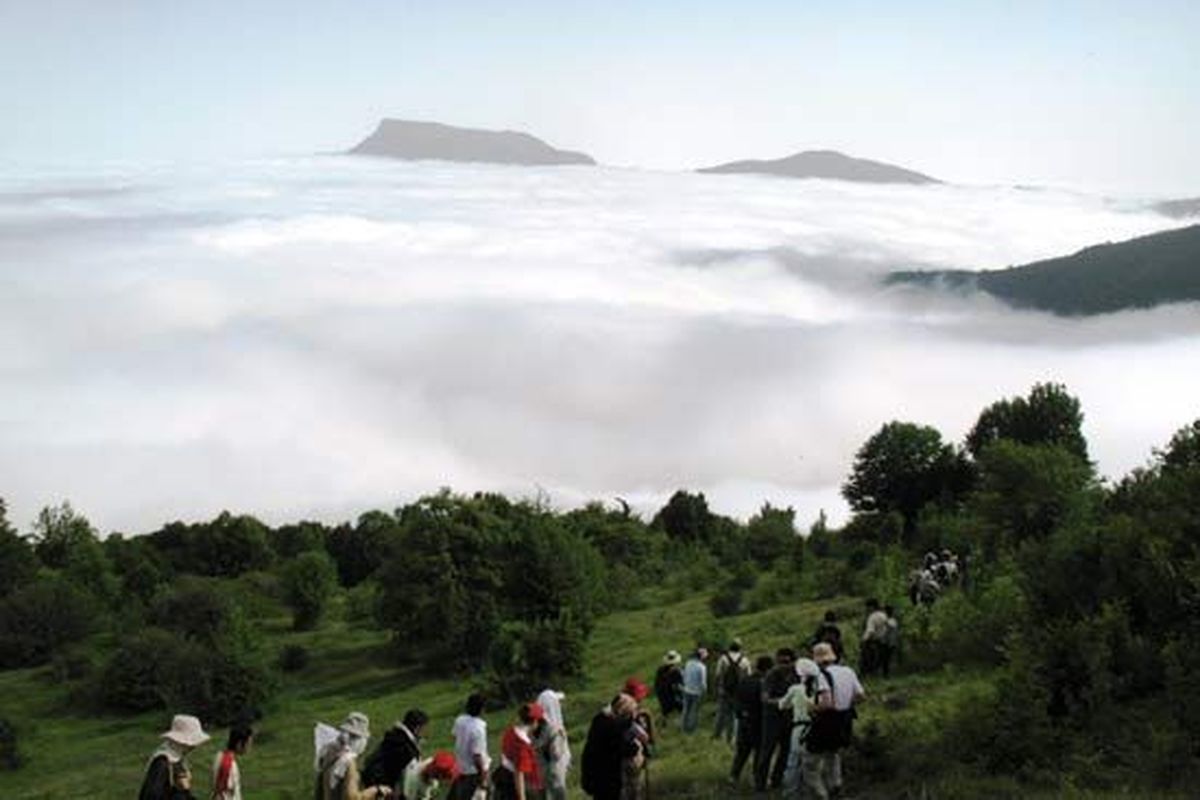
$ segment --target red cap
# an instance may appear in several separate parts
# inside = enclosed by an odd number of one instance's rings
[[[532,722],[541,721],[545,719],[545,712],[543,707],[538,702],[526,703],[523,709],[522,717],[527,719]]]
[[[650,694],[650,688],[642,681],[636,677],[629,677],[624,685],[623,692],[631,696],[639,702],[647,698]]]
[[[457,765],[455,757],[453,753],[446,751],[437,751],[426,768],[431,777],[436,777],[440,779],[453,779],[457,772]]]

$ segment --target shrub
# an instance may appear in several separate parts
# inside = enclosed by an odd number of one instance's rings
[[[95,669],[95,661],[91,650],[85,645],[68,646],[55,655],[51,662],[51,673],[56,681],[63,682],[85,679],[91,677]]]
[[[217,723],[229,722],[249,708],[257,707],[268,699],[277,684],[273,672],[253,653],[224,651],[163,629],[149,628],[126,638],[112,655],[102,674],[100,685],[100,698],[111,708],[128,711],[187,708]]]
[[[286,601],[293,611],[293,627],[297,630],[309,630],[315,627],[324,611],[329,599],[337,589],[337,573],[335,564],[325,552],[309,551],[299,555],[288,565],[283,574],[283,587]]]
[[[96,615],[95,604],[88,594],[62,579],[52,578],[41,580],[18,589],[0,603],[0,667],[15,667],[43,664],[64,645],[81,640],[92,630]]]
[[[286,673],[300,672],[308,666],[310,659],[309,651],[304,646],[292,644],[284,647],[281,651],[279,657],[279,666],[282,671]]]
[[[344,616],[347,622],[363,627],[373,627],[377,625],[380,590],[378,584],[372,580],[367,580],[353,587],[345,592],[346,599]]]
[[[0,718],[0,770],[17,770],[23,765],[23,758],[19,750],[18,735],[16,728],[10,721],[4,718]]]
[[[728,580],[710,599],[709,606],[714,617],[723,617],[736,615],[741,612],[744,590],[739,584]]]
[[[543,620],[532,623],[522,622],[508,622],[503,624],[488,653],[488,680],[494,696],[503,697],[515,702],[534,696],[540,689],[564,679],[582,674],[584,649],[586,638],[577,622],[566,614],[556,620]]]

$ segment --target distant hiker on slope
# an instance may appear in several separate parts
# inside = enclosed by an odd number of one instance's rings
[[[742,642],[736,637],[718,660],[716,665],[714,682],[716,686],[717,704],[716,717],[713,738],[732,742],[736,731],[735,697],[740,680],[751,673],[751,667],[748,658],[742,654]]]
[[[773,789],[781,785],[786,767],[791,737],[791,714],[781,709],[779,704],[791,686],[799,681],[794,668],[795,651],[790,648],[782,648],[776,652],[775,665],[763,678],[762,691],[762,730],[759,759],[755,775],[755,789],[761,791],[769,787]]]
[[[702,702],[708,688],[707,669],[705,663],[708,653],[704,647],[698,646],[685,665],[683,672],[683,708],[681,725],[684,733],[690,734],[697,730]]]
[[[735,697],[735,709],[737,717],[735,753],[730,774],[730,782],[735,785],[739,782],[741,773],[748,758],[753,755],[751,774],[756,776],[761,755],[760,748],[762,729],[762,678],[775,666],[771,656],[763,655],[756,660],[754,673],[745,677],[740,681]]]
[[[670,650],[664,657],[663,662],[656,672],[654,680],[654,692],[658,700],[664,724],[668,721],[670,714],[682,711],[682,695],[683,675],[681,667],[682,659],[678,651]]]

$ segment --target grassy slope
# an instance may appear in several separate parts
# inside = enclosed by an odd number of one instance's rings
[[[316,633],[291,633],[283,616],[265,621],[272,647],[296,642],[310,648],[313,663],[300,674],[292,676],[263,721],[256,748],[242,763],[249,800],[310,798],[311,730],[315,720],[335,722],[352,709],[369,713],[377,736],[408,707],[421,706],[433,716],[427,751],[449,746],[449,726],[470,686],[458,681],[433,679],[387,665],[385,633],[352,628],[333,620]],[[96,716],[71,708],[65,688],[52,682],[46,670],[0,672],[0,715],[14,719],[22,728],[21,745],[29,763],[17,773],[0,773],[0,798],[55,798],[83,796],[100,800],[132,797],[139,784],[146,757],[157,744],[155,733],[165,728],[167,715],[151,714],[136,717]],[[813,630],[824,608],[858,609],[854,600],[789,605],[714,622],[703,599],[698,598],[642,610],[616,613],[600,621],[588,649],[588,681],[567,688],[565,707],[575,756],[580,757],[588,720],[630,674],[648,679],[666,648],[686,649],[700,629],[711,631],[715,623],[730,634],[740,635],[754,654],[799,641]],[[936,726],[963,693],[988,690],[988,675],[950,673],[909,675],[867,685],[874,701],[863,708],[860,726],[875,721],[886,730],[914,730]],[[689,738],[674,728],[660,731],[660,756],[652,766],[652,798],[721,798],[749,795],[744,786],[736,791],[722,783],[730,761],[729,747],[711,740],[706,729]],[[853,795],[859,797],[1027,797],[1006,779],[936,787],[893,787],[864,785],[852,761],[846,766]],[[201,798],[209,783],[207,771],[224,731],[214,731],[214,740],[192,758]],[[504,712],[488,717],[493,754],[509,714]],[[705,723],[711,724],[712,703],[705,708]],[[843,627],[848,632],[859,623],[857,618]]]

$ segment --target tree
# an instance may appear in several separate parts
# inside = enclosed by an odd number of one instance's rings
[[[43,663],[64,646],[81,640],[92,630],[96,617],[95,603],[88,594],[61,577],[53,576],[35,581],[18,589],[0,603],[0,668],[34,665]]]
[[[109,605],[117,601],[118,583],[109,560],[90,522],[72,508],[68,502],[63,502],[60,506],[43,508],[34,524],[32,537],[37,555],[45,566],[60,571],[73,585],[86,589],[100,604]]]
[[[987,446],[1001,439],[1005,439],[1028,445],[1056,445],[1086,462],[1088,458],[1087,444],[1082,432],[1083,416],[1078,399],[1069,394],[1064,385],[1052,383],[1040,383],[1033,386],[1027,398],[1015,397],[993,403],[981,413],[974,427],[967,435],[966,448],[977,460]]]
[[[783,509],[772,507],[770,503],[764,503],[759,512],[748,520],[745,533],[747,548],[751,557],[760,567],[767,568],[778,559],[789,554],[795,554],[799,539],[795,526],[795,510],[790,507]]]
[[[315,627],[329,600],[337,588],[337,570],[332,560],[324,552],[309,551],[300,554],[287,566],[283,574],[283,584],[286,601],[293,611],[293,625],[296,630],[309,630]]]
[[[703,493],[691,494],[683,490],[678,490],[671,497],[668,502],[656,515],[652,522],[652,526],[664,532],[669,539],[686,543],[707,544],[712,536],[712,524],[713,516],[709,511],[707,501]]]
[[[37,569],[37,557],[27,541],[18,534],[7,521],[5,502],[0,497],[0,599],[6,597],[19,587],[33,579]]]
[[[893,421],[882,426],[857,452],[850,476],[842,488],[842,493],[854,510],[861,512],[896,512],[902,515],[906,537],[914,532],[919,510],[928,503],[943,497],[956,498],[966,487],[962,457],[953,447],[943,442],[940,433],[934,428],[905,422]]]

